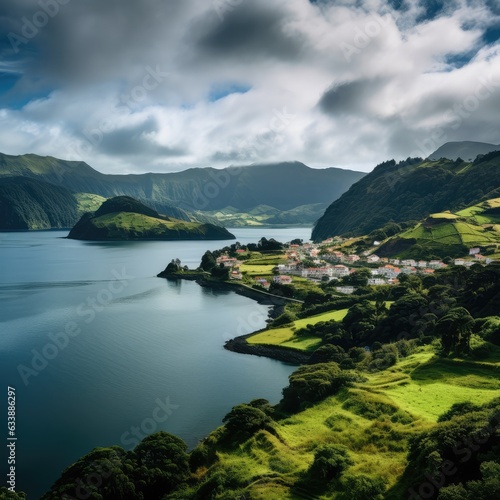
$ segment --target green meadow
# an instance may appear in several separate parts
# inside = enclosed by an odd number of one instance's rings
[[[340,321],[346,316],[348,309],[330,311],[302,319],[296,320],[286,326],[279,328],[268,329],[247,338],[248,344],[255,344],[274,345],[293,348],[302,351],[310,351],[315,349],[321,343],[321,339],[317,337],[307,336],[296,336],[295,331],[310,325],[316,324],[322,321],[326,322],[331,320]]]

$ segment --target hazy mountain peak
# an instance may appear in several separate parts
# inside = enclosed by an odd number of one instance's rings
[[[471,141],[461,141],[459,142],[447,142],[428,157],[431,160],[437,160],[441,158],[446,158],[452,160],[457,160],[459,157],[466,161],[472,161],[479,155],[488,153],[500,149],[500,145],[496,145],[487,143]]]

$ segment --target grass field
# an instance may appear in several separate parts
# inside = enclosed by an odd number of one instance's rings
[[[478,405],[500,396],[500,383],[498,379],[500,364],[490,365],[435,357],[432,347],[427,346],[385,371],[366,375],[366,381],[275,423],[275,434],[261,431],[245,442],[230,449],[217,450],[219,460],[215,466],[220,470],[230,470],[238,475],[249,497],[273,500],[309,498],[331,500],[343,485],[337,483],[331,491],[315,492],[294,489],[293,485],[312,463],[314,451],[319,444],[341,444],[347,448],[353,463],[345,473],[349,475],[363,474],[384,479],[387,489],[394,487],[405,470],[409,438],[419,432],[433,427],[438,417],[457,402],[471,401]],[[405,498],[404,492],[394,490],[384,495],[384,499],[393,500]]]
[[[247,342],[251,344],[280,345],[280,346],[289,347],[303,351],[308,351],[313,350],[321,343],[321,339],[317,337],[305,336],[297,337],[294,332],[305,327],[309,324],[313,325],[322,321],[328,321],[332,320],[341,321],[347,313],[348,309],[334,311],[330,311],[303,319],[295,320],[291,326],[279,328],[269,329],[248,338]]]
[[[120,212],[103,215],[94,220],[94,224],[98,227],[103,227],[115,225],[126,230],[143,231],[152,231],[166,228],[174,230],[177,229],[197,230],[201,224],[193,222],[187,222],[178,220],[168,221],[140,214],[128,212]]]
[[[82,215],[87,212],[93,212],[99,209],[103,202],[107,199],[98,195],[87,193],[77,193],[74,195],[78,203],[78,211],[80,215]]]
[[[240,271],[248,277],[252,277],[260,276],[269,278],[273,276],[273,270],[277,265],[285,262],[286,260],[284,254],[276,254],[264,255],[253,251],[251,259],[245,261],[240,267]]]

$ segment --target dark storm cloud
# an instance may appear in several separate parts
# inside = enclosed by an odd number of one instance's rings
[[[89,135],[90,140],[94,139],[99,142],[99,149],[101,153],[107,154],[113,156],[153,156],[172,157],[185,155],[187,151],[179,147],[173,148],[163,146],[156,144],[148,138],[149,135],[158,132],[159,126],[158,122],[154,118],[150,118],[138,125],[125,127],[107,133],[97,134],[93,137]]]
[[[28,72],[42,72],[52,77],[55,83],[79,83],[86,84],[90,81],[103,81],[107,79],[125,77],[136,68],[157,62],[157,56],[161,48],[166,52],[165,42],[169,32],[175,31],[175,24],[189,7],[190,2],[168,2],[156,0],[137,1],[133,0],[89,0],[83,1],[70,0],[57,8],[57,13],[49,18],[45,24],[37,29],[37,35],[17,47],[21,52],[37,47],[38,55],[35,66],[24,69]],[[22,19],[32,22],[37,13],[43,12],[38,2],[30,1],[17,6],[9,15],[11,26],[17,26],[11,32],[23,37],[22,27],[27,23]]]
[[[364,113],[368,111],[367,106],[368,101],[373,98],[383,85],[385,80],[379,79],[374,79],[370,80],[365,79],[341,84],[335,84],[326,91],[321,98],[318,104],[321,110],[327,114],[335,116],[339,115]]]
[[[265,59],[272,58],[290,60],[298,58],[304,47],[305,39],[295,31],[293,32],[286,28],[285,22],[290,20],[283,16],[283,10],[269,3],[265,3],[259,0],[254,2],[245,1],[240,5],[226,13],[222,20],[216,16],[211,16],[199,20],[192,29],[195,36],[195,46],[200,50],[202,54],[220,58],[225,57],[233,57],[239,59]]]

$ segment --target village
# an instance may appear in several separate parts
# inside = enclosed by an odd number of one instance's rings
[[[436,259],[427,261],[421,260],[380,257],[371,251],[365,251],[361,255],[345,253],[336,249],[343,238],[332,238],[318,243],[290,244],[284,251],[283,262],[273,268],[273,276],[264,275],[252,277],[253,284],[268,290],[271,285],[271,281],[283,285],[290,285],[297,278],[315,282],[323,282],[338,281],[337,292],[345,294],[353,294],[357,287],[346,283],[346,278],[362,268],[368,268],[371,275],[368,279],[367,284],[372,286],[395,285],[399,283],[398,277],[402,274],[418,274],[423,276],[433,274],[437,269],[441,269],[451,265],[469,267],[477,263],[488,264],[493,260],[482,256],[479,248],[469,248],[469,257],[451,260],[448,264]],[[245,260],[239,260],[238,256],[248,255],[247,249],[238,249],[234,258],[225,253],[216,259],[217,264],[230,269],[230,279],[239,281],[244,279],[245,272],[241,266],[245,266]]]

